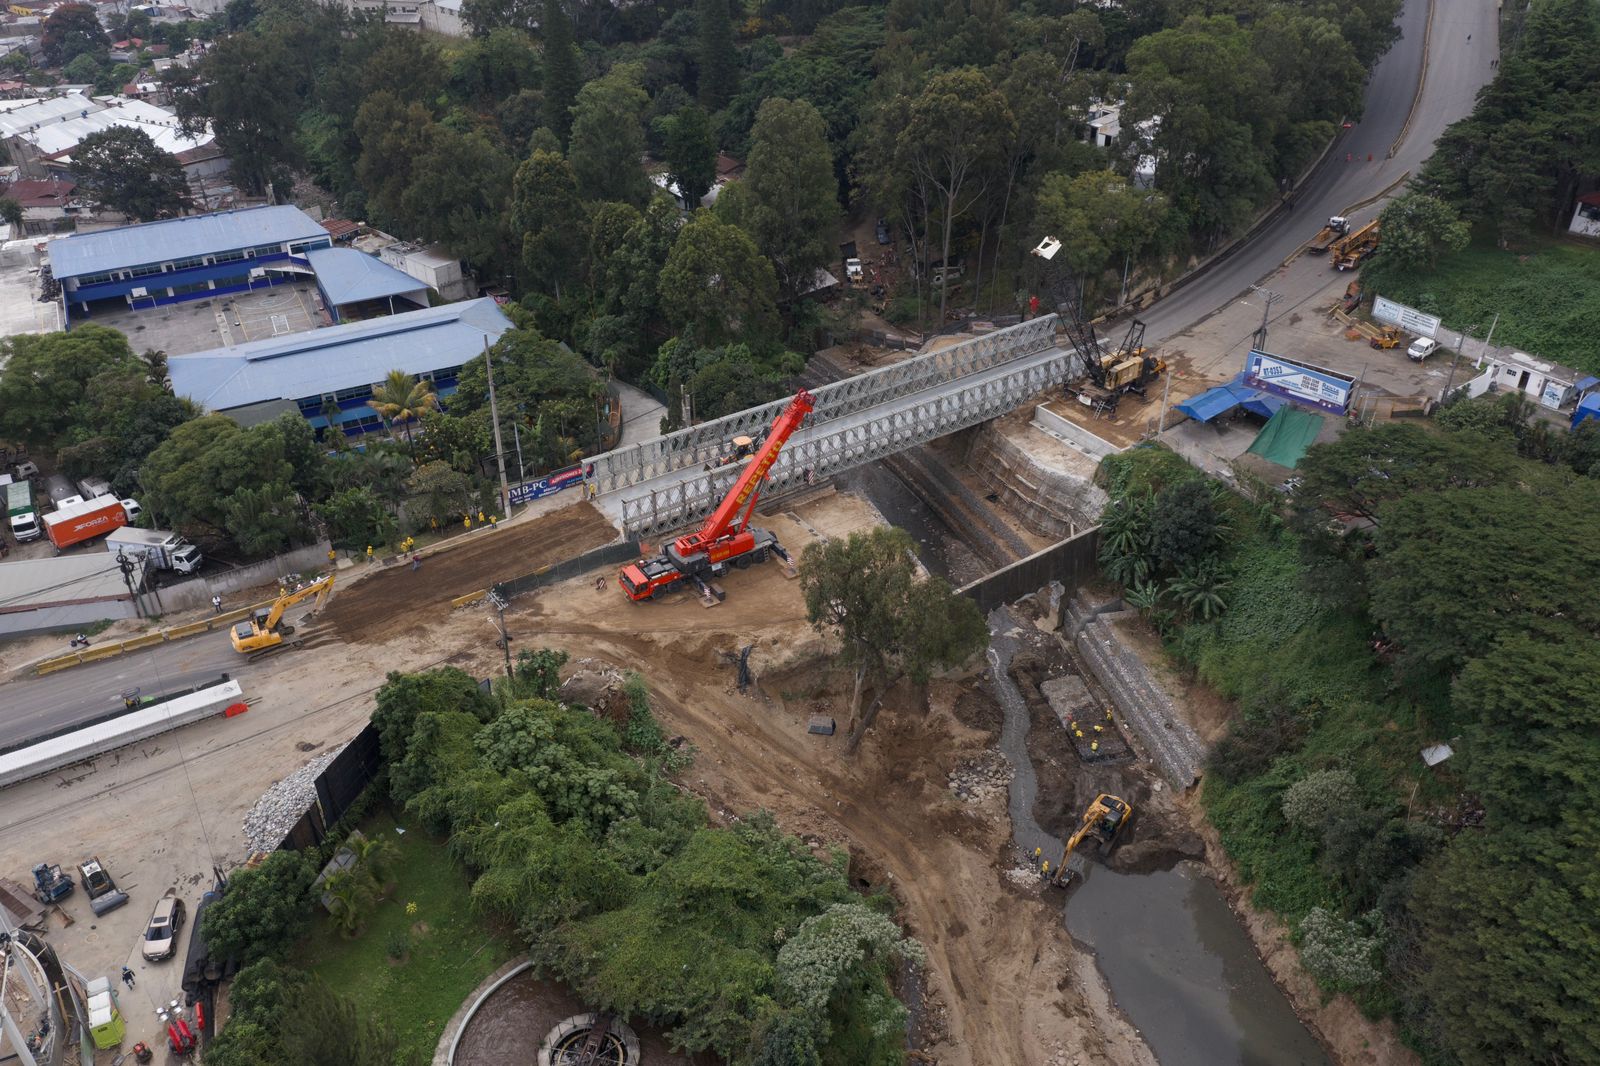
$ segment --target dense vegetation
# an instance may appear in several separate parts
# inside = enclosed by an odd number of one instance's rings
[[[1600,372],[1591,336],[1600,256],[1550,241],[1567,231],[1578,195],[1592,190],[1600,176],[1600,4],[1593,0],[1553,0],[1547,3],[1507,5],[1503,20],[1501,61],[1493,79],[1480,93],[1473,114],[1448,128],[1408,192],[1389,204],[1382,214],[1382,244],[1363,272],[1365,287],[1442,317],[1449,329],[1469,331],[1482,340],[1498,312],[1494,340],[1588,372]]]
[[[806,300],[818,269],[836,262],[846,213],[884,216],[917,265],[890,308],[899,317],[924,318],[953,306],[1014,309],[1019,290],[1079,286],[1097,302],[1116,297],[1121,277],[1167,273],[1241,228],[1312,160],[1342,119],[1357,112],[1364,70],[1392,43],[1398,0],[1241,3],[1147,2],[1071,10],[1047,3],[871,4],[778,0],[746,5],[713,0],[635,5],[477,0],[466,5],[473,37],[443,42],[305,0],[235,0],[212,28],[222,36],[197,68],[167,73],[178,110],[191,124],[209,119],[247,189],[288,191],[295,176],[308,176],[347,218],[365,218],[395,233],[442,242],[491,281],[508,283],[537,315],[538,328],[602,365],[692,391],[699,416],[777,388],[788,348],[800,349],[826,315]],[[746,158],[749,169],[706,217],[682,220],[671,201],[664,213],[639,161],[648,152],[694,207],[715,178],[718,149]],[[1084,143],[1090,101],[1122,103],[1122,138],[1108,149]],[[1027,252],[1045,231],[1059,232],[1069,251],[1048,279]],[[929,263],[963,257],[969,268],[960,292],[923,285]],[[1128,178],[1141,155],[1156,159],[1155,189],[1131,189]]]
[[[153,350],[136,356],[123,333],[88,323],[67,333],[15,335],[0,342],[0,361],[9,360],[0,381],[0,438],[51,453],[59,470],[72,477],[103,476],[121,496],[141,499],[147,522],[213,545],[228,541],[246,556],[267,555],[312,540],[322,531],[341,547],[395,544],[411,533],[460,521],[497,498],[481,464],[493,451],[483,358],[473,359],[462,371],[457,391],[441,404],[428,385],[401,373],[375,385],[372,406],[401,440],[370,440],[358,451],[338,432],[317,441],[307,421],[294,411],[246,428],[224,415],[202,415],[190,401],[172,395],[165,354]],[[596,411],[605,387],[591,366],[529,325],[506,332],[494,348],[497,394],[505,429],[518,422],[522,456],[530,475],[570,463],[597,448],[601,430]]]
[[[1600,621],[1591,596],[1600,568],[1585,531],[1600,517],[1600,433],[1550,431],[1512,397],[1459,403],[1440,416],[1441,430],[1399,425],[1352,432],[1307,454],[1284,523],[1279,494],[1258,485],[1252,499],[1218,491],[1172,454],[1148,447],[1108,459],[1103,467],[1114,502],[1106,518],[1103,562],[1162,629],[1174,654],[1242,707],[1230,733],[1215,749],[1203,791],[1208,812],[1261,904],[1295,925],[1305,964],[1328,988],[1351,991],[1368,1010],[1393,1013],[1432,1062],[1588,1062],[1600,1054],[1600,1025],[1593,1014],[1600,930],[1591,902],[1600,887],[1592,857],[1600,832],[1600,801],[1590,781],[1600,762],[1593,651]],[[1417,753],[1443,741],[1456,750],[1449,762],[1427,769]],[[1198,571],[1209,571],[1210,601],[1184,585]]]

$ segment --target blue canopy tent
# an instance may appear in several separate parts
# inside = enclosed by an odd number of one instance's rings
[[[1584,394],[1579,401],[1572,415],[1570,428],[1575,429],[1583,422],[1590,419],[1600,420],[1600,393],[1591,393]]]
[[[1239,407],[1243,408],[1246,412],[1270,419],[1287,401],[1249,387],[1243,384],[1244,374],[1239,374],[1228,384],[1213,388],[1176,405],[1176,409],[1198,422],[1208,422]]]

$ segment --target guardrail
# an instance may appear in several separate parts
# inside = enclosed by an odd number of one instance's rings
[[[270,607],[273,602],[269,600],[243,608],[211,616],[201,620],[122,640],[101,643],[82,650],[42,660],[33,665],[34,674],[40,676],[81,665],[116,657],[129,652],[227,627],[248,618],[257,608]]]
[[[903,396],[911,395],[1043,350],[1054,343],[1057,316],[1047,315],[955,345],[819,387],[813,393],[816,405],[806,424],[813,428]],[[740,435],[759,436],[789,402],[786,398],[594,457],[592,477],[602,492],[614,491],[683,469],[701,466],[724,453],[731,438]]]

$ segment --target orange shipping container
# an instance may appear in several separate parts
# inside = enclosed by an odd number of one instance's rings
[[[47,536],[58,551],[105,534],[127,524],[126,513],[117,497],[107,495],[64,507],[44,517],[43,522]]]

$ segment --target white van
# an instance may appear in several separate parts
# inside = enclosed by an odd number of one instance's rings
[[[1419,337],[1411,343],[1407,350],[1407,355],[1410,360],[1421,363],[1436,352],[1440,346],[1436,340],[1423,337]]]

